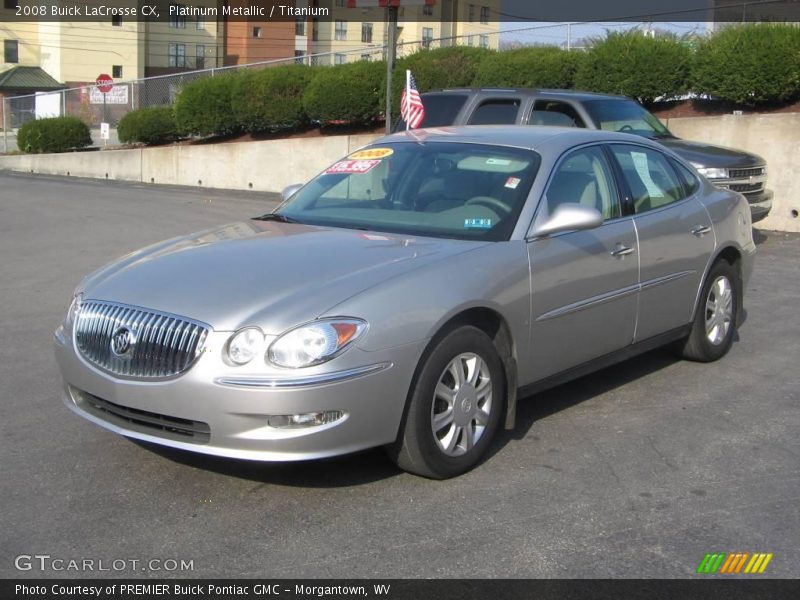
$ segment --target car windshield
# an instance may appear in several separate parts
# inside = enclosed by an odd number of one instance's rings
[[[655,139],[669,137],[674,137],[664,125],[654,116],[636,102],[629,100],[609,100],[589,100],[584,103],[587,111],[600,129],[608,131],[625,132]]]
[[[538,170],[541,157],[533,151],[507,147],[467,143],[435,142],[425,143],[402,142],[374,146],[358,151],[333,165],[303,188],[275,211],[278,215],[300,223],[414,235],[471,240],[500,241],[509,239]]]

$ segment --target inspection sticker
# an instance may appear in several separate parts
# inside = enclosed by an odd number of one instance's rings
[[[386,158],[393,155],[394,151],[389,148],[372,148],[358,151],[347,157],[352,160],[369,160]]]
[[[364,174],[369,172],[382,162],[380,160],[342,160],[326,170],[326,174]]]
[[[485,218],[481,219],[464,219],[464,228],[479,229],[488,229],[492,227],[492,219]]]
[[[509,177],[505,183],[505,187],[511,189],[516,189],[519,185],[521,183],[521,179],[516,177]]]

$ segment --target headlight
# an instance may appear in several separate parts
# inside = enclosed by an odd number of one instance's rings
[[[67,331],[72,329],[82,306],[83,298],[83,293],[80,293],[74,296],[67,313],[64,324]]]
[[[344,318],[335,318],[318,321],[300,326],[281,335],[270,347],[267,354],[268,360],[277,366],[289,368],[303,368],[323,363],[334,358],[347,349],[367,328],[367,322],[358,319]]]
[[[694,164],[694,165],[699,173],[708,179],[712,180],[715,179],[728,179],[728,170],[724,168],[719,168],[705,167]]]
[[[226,354],[227,358],[232,364],[240,366],[247,364],[253,360],[256,356],[263,355],[265,347],[265,337],[263,333],[260,329],[253,327],[248,327],[237,332],[231,337],[226,346]]]

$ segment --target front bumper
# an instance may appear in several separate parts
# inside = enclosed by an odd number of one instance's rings
[[[762,220],[767,217],[772,208],[774,195],[773,190],[765,190],[760,193],[745,196],[750,207],[752,220],[753,223]]]
[[[55,354],[64,382],[63,400],[70,410],[90,421],[124,436],[193,452],[240,459],[271,461],[305,460],[344,454],[389,443],[396,439],[414,369],[425,345],[424,341],[377,352],[367,352],[354,348],[321,368],[265,374],[240,374],[224,364],[220,352],[229,334],[212,331],[207,341],[206,350],[190,370],[176,378],[154,381],[118,378],[98,370],[78,354],[70,337],[60,327],[55,336]],[[344,413],[341,419],[322,425],[300,428],[273,427],[268,424],[269,417],[338,410]]]

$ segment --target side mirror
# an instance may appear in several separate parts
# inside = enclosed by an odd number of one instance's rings
[[[296,183],[288,186],[283,189],[281,193],[281,197],[284,202],[288,200],[298,192],[305,184],[300,183]]]
[[[528,237],[542,237],[565,231],[586,230],[598,227],[603,224],[603,216],[597,209],[576,203],[564,203],[557,206],[553,212],[543,223],[534,225]]]

